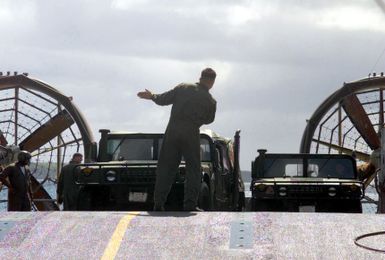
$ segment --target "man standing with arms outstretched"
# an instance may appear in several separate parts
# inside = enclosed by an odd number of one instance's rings
[[[210,68],[206,68],[201,72],[201,76],[199,82],[194,84],[184,83],[180,84],[173,89],[162,94],[154,94],[148,90],[137,93],[140,98],[152,100],[159,105],[172,105],[171,115],[169,121],[164,137],[158,162],[154,195],[154,210],[159,211],[163,211],[166,200],[176,176],[182,156],[184,157],[186,164],[186,174],[184,192],[184,201],[183,205],[185,211],[192,211],[197,210],[197,203],[200,189],[201,181],[200,144],[200,136],[199,129],[202,124],[209,124],[214,121],[216,109],[216,102],[212,97],[209,91],[214,85],[216,74],[214,70]]]

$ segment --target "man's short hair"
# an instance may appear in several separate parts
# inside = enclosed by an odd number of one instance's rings
[[[84,156],[82,154],[77,152],[78,153],[74,153],[72,158],[79,157],[81,156],[82,157]]]
[[[209,68],[204,68],[206,69],[202,70],[201,74],[201,78],[204,79],[208,79],[215,80],[216,76],[216,72],[213,69]]]

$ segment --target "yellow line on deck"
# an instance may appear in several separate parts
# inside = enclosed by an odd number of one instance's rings
[[[121,218],[106,248],[102,257],[101,256],[101,260],[110,260],[114,259],[120,247],[123,237],[130,222],[135,216],[139,214],[139,212],[130,212],[129,214]]]

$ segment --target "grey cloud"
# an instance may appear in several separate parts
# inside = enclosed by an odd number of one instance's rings
[[[191,60],[199,60],[203,58],[217,59],[222,61],[287,63],[300,62],[304,64],[322,62],[313,54],[329,50],[329,46],[336,43],[327,41],[329,37],[344,42],[344,33],[335,34],[293,21],[287,19],[288,15],[281,17],[271,17],[229,31],[227,23],[215,24],[209,17],[193,16],[187,16],[173,12],[173,8],[161,9],[158,4],[153,4],[152,8],[122,11],[111,10],[107,2],[95,6],[91,6],[85,2],[80,1],[75,8],[66,8],[67,4],[59,4],[55,2],[40,4],[38,8],[36,27],[17,38],[21,40],[29,36],[29,41],[36,47],[55,50],[63,50],[68,49],[89,52],[102,52],[106,54],[123,56],[152,57]],[[288,5],[289,10],[298,6]],[[218,9],[225,8],[223,3]],[[282,0],[278,5],[285,5]],[[72,19],[61,19],[68,17]]]

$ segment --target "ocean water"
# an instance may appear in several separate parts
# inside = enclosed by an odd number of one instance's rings
[[[363,213],[374,214],[377,212],[377,205],[376,205],[372,203],[365,203],[365,198],[362,203]],[[374,187],[370,186],[368,186],[365,191],[365,195],[376,201],[378,201],[378,194]]]
[[[50,194],[51,198],[56,199],[56,184],[50,181],[48,181],[43,185],[49,194]],[[375,214],[377,210],[377,206],[375,204],[371,203],[362,203],[363,211],[363,213],[368,214]],[[369,186],[365,191],[365,195],[376,201],[378,200],[378,195],[376,191],[373,187]],[[2,201],[7,199],[7,189],[5,186],[2,191],[0,193],[0,200]],[[246,199],[251,197],[251,193],[249,189],[250,185],[250,183],[249,182],[245,182],[246,195]],[[1,204],[0,202],[0,212],[8,210],[7,209],[7,204],[6,202],[2,202]],[[363,202],[365,201],[364,199]]]

